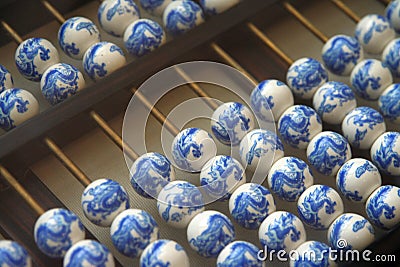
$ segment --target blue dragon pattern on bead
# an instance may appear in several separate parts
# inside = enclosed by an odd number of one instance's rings
[[[266,97],[262,95],[263,88],[267,86],[269,86],[267,85],[273,81],[271,80],[266,80],[257,85],[257,87],[253,91],[250,97],[251,105],[252,108],[257,117],[261,119],[262,120],[267,121],[271,120],[268,118],[263,114],[262,109],[269,110],[271,110],[275,105],[273,97],[274,96],[270,96]],[[277,85],[280,86],[286,85],[282,81],[277,81]]]
[[[185,12],[178,11],[174,10],[171,10],[166,19],[166,23],[165,27],[174,35],[178,35],[182,34],[188,30],[194,28],[196,25],[197,15],[200,13],[203,19],[204,15],[201,8],[195,2],[189,1],[182,1],[182,5]],[[184,26],[182,29],[180,25]]]
[[[308,253],[300,253],[299,258],[295,260],[294,267],[302,267],[306,266],[311,267],[327,267],[330,265],[329,262],[329,255],[327,252],[329,251],[329,247],[325,244],[321,242],[316,241],[312,241],[309,245],[307,252]]]
[[[382,112],[383,116],[391,120],[393,120],[400,119],[400,84],[394,84],[392,89],[386,92],[386,90],[381,96],[379,99],[379,103],[380,111]],[[400,52],[400,47],[399,50]]]
[[[125,44],[126,49],[132,54],[138,57],[145,55],[159,47],[162,43],[164,36],[164,32],[161,26],[157,23],[153,21],[149,20],[141,20],[136,22]]]
[[[388,132],[383,136],[383,141],[380,145],[376,152],[371,155],[372,159],[375,164],[379,169],[387,174],[391,174],[388,168],[392,165],[397,168],[400,168],[400,152],[396,151],[394,145],[399,137],[400,139],[400,133],[396,132]]]
[[[394,210],[395,212],[395,206],[391,206],[387,204],[385,200],[388,195],[393,188],[392,186],[382,186],[374,193],[374,197],[370,197],[367,203],[366,208],[366,212],[370,220],[377,226],[381,228],[386,229],[385,225],[381,222],[381,216],[383,215],[385,219],[389,220],[395,217]],[[398,191],[399,197],[400,195],[400,191]]]
[[[6,240],[0,241],[0,267],[1,266],[27,266],[28,262],[29,256],[28,252],[21,246],[16,242],[12,241],[4,241]],[[1,242],[8,242],[6,243],[1,244]]]
[[[241,241],[236,241],[230,245],[229,255],[221,262],[219,260],[217,263],[217,267],[224,267],[241,266],[262,267],[263,265],[261,261],[257,257],[259,250],[256,246],[250,243]]]
[[[6,80],[9,78],[7,77],[9,74],[10,83],[13,84],[13,79],[10,73],[4,66],[0,64],[0,93],[1,93],[5,90],[10,88],[6,88]]]
[[[154,10],[162,5],[166,0],[140,0],[140,3],[142,7],[146,10],[149,10],[150,12],[154,12]]]
[[[363,43],[368,44],[371,40],[374,34],[383,32],[390,26],[386,18],[380,15],[374,15],[375,18],[376,16],[377,21],[373,21],[366,32],[362,32],[360,28],[356,28],[355,35],[355,36],[358,40],[362,39]]]
[[[369,87],[373,90],[378,90],[381,86],[381,77],[375,77],[370,74],[370,70],[374,63],[374,61],[370,60],[365,60],[364,64],[358,70],[352,77],[351,81],[352,85],[354,88],[356,93],[363,98],[370,100],[372,100],[367,91],[368,86]]]
[[[94,45],[86,52],[84,61],[83,62],[84,67],[85,71],[91,79],[95,79],[96,76],[100,77],[104,77],[107,75],[106,64],[107,63],[101,62],[101,64],[100,64],[94,61],[96,55],[98,50],[100,50],[104,44],[105,43],[98,43]]]
[[[65,267],[72,267],[83,266],[82,263],[84,262],[90,266],[103,267],[107,267],[109,259],[110,253],[107,247],[95,241],[91,241],[89,246],[86,245],[77,247],[73,250],[67,263],[67,264],[63,263]]]
[[[15,89],[7,90],[2,93],[2,97],[0,99],[0,125],[2,129],[9,130],[15,128],[15,124],[11,117],[11,113],[15,108],[18,113],[24,113],[28,111],[28,105],[30,104],[28,100],[24,100],[19,94],[21,91],[21,89],[13,88]]]
[[[388,66],[392,73],[393,74],[398,77],[399,77],[400,73],[399,74],[400,66],[400,59],[398,56],[398,52],[400,49],[400,41],[398,40],[396,40],[393,44],[389,50],[385,55],[386,55],[382,60],[382,62]]]
[[[168,248],[167,249],[168,244],[173,241],[165,240],[158,240],[153,243],[149,245],[149,249],[145,251],[147,252],[141,257],[140,266],[143,267],[155,267],[153,266],[162,267],[169,267],[171,266],[171,262],[164,260],[166,259],[161,259],[160,254],[164,254]],[[174,244],[176,245],[173,248],[177,251],[184,252],[184,250],[182,246],[178,244]],[[170,252],[173,253],[173,251]]]

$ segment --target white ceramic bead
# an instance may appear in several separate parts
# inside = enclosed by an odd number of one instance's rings
[[[386,18],[387,18],[390,24],[394,29],[397,33],[400,33],[400,1],[396,0],[394,0],[390,2],[385,11]]]
[[[25,90],[17,88],[13,88],[3,91],[0,95],[0,127],[7,131],[12,129],[19,125],[25,121],[33,117],[39,113],[39,106],[38,102],[34,96],[29,92]]]
[[[77,243],[70,248],[66,254],[63,261],[63,267],[89,266],[93,266],[114,267],[115,265],[113,256],[107,247],[93,240],[82,240]]]
[[[296,105],[287,109],[282,115],[279,120],[278,125],[278,130],[282,139],[291,146],[296,148],[303,149],[307,148],[309,143],[313,137],[322,131],[322,123],[320,117],[313,108],[303,105]]]
[[[14,87],[13,79],[10,72],[4,66],[0,64],[0,93],[1,93],[5,90],[10,89]]]
[[[293,253],[290,257],[290,267],[310,266],[329,267],[337,266],[335,262],[332,259],[329,254],[329,246],[324,243],[317,241],[307,241],[299,246]]]
[[[311,170],[307,164],[302,160],[298,158],[294,157],[284,157],[273,164],[267,178],[268,184],[271,191],[281,198],[285,200],[290,202],[297,201],[300,195],[309,187],[313,184],[314,180]]]
[[[86,187],[82,195],[81,203],[85,216],[93,223],[99,226],[105,227],[109,227],[117,215],[130,207],[129,198],[125,190],[118,182],[108,179],[98,179]]]
[[[297,208],[300,218],[303,222],[309,226],[314,229],[327,229],[334,220],[340,215],[344,212],[344,208],[342,200],[339,194],[332,188],[328,186],[324,185],[314,185],[307,188],[299,198],[297,204]]]
[[[140,18],[140,13],[139,9],[133,0],[107,0],[103,1],[99,7],[97,15],[101,27],[108,33],[112,35],[117,37],[121,37],[129,25]]]
[[[395,32],[386,18],[380,15],[372,14],[363,17],[358,23],[355,30],[355,35],[356,39],[360,42],[363,47],[365,52],[373,54],[380,54],[388,43],[395,38]]]
[[[400,84],[396,83],[395,83],[386,88],[384,92],[381,95],[378,102],[380,111],[383,115],[383,116],[391,121],[396,124],[400,124]]]
[[[217,211],[207,210],[196,215],[189,224],[187,230],[187,239],[192,249],[196,251],[201,256],[209,258],[211,257],[216,258],[224,247],[234,240],[235,236],[234,226],[233,225],[227,216]]]
[[[270,250],[275,250],[276,252],[282,250],[286,251],[288,253],[292,250],[296,249],[298,246],[306,241],[306,232],[303,224],[300,219],[293,214],[285,211],[276,211],[268,216],[262,223],[259,228],[258,235],[262,246],[266,247]]]
[[[342,194],[348,199],[352,201],[365,202],[374,190],[381,186],[381,176],[378,169],[373,163],[368,160],[361,158],[353,158],[345,163],[339,170],[336,177],[336,183],[337,187]]]
[[[258,84],[256,88],[252,92],[250,97],[251,103],[251,107],[254,112],[258,118],[264,121],[269,122],[274,121],[278,121],[283,112],[288,108],[294,105],[294,98],[292,93],[289,87],[284,83],[278,80],[266,80]]]
[[[218,107],[214,112],[211,119],[211,129],[214,135],[221,143],[234,146],[238,145],[245,135],[250,131],[254,129],[255,121],[254,117],[252,113],[249,108],[240,103],[236,102],[227,102]]]
[[[211,135],[207,132],[201,129],[197,128],[187,128],[180,132],[174,139],[171,147],[173,160],[177,167],[185,171],[192,172],[199,172],[206,162],[208,161],[216,155],[217,151],[216,145]]]
[[[368,220],[366,220],[363,216],[353,213],[344,213],[335,220],[329,228],[328,233],[328,241],[330,245],[333,249],[340,250],[356,250],[361,251],[371,244],[372,244],[375,238],[375,233],[374,229]]]
[[[157,1],[151,0],[139,0],[141,7],[149,13],[155,16],[162,16],[163,13],[165,9],[173,0],[155,0]]]
[[[226,266],[233,267],[265,267],[265,262],[258,258],[259,248],[253,244],[248,242],[242,241],[234,241],[226,246],[220,253],[218,256],[216,264],[217,267],[222,267]]]
[[[198,188],[192,184],[184,181],[173,181],[166,185],[160,192],[157,199],[157,208],[159,213],[163,220],[167,222],[171,226],[177,228],[184,228],[187,226],[194,216],[204,211],[204,200],[202,194]]]
[[[82,59],[86,51],[94,44],[100,42],[100,35],[99,31],[96,26],[92,21],[87,18],[83,17],[74,17],[65,21],[61,26],[58,33],[58,39],[60,46],[65,53],[69,56],[75,59]]]
[[[189,258],[182,246],[174,241],[162,239],[163,240],[158,240],[152,243],[145,248],[140,259],[140,267],[168,266],[169,267],[190,267],[190,263]]]
[[[204,15],[202,10],[200,6],[196,3],[192,1],[181,0],[177,0],[170,3],[165,9],[163,15],[163,21],[164,25],[168,32],[174,35],[179,35],[184,33],[190,30],[204,22]]]
[[[207,15],[216,15],[221,13],[227,10],[236,5],[241,1],[239,0],[200,0],[200,4]]]
[[[17,242],[8,240],[0,240],[0,266],[5,267],[31,267],[32,265],[32,260],[30,256],[24,247],[18,244]]]
[[[378,168],[378,169],[386,174],[394,176],[400,176],[400,132],[387,132],[378,137],[372,146],[370,152],[372,161]]]
[[[366,212],[369,218],[374,225],[380,228],[387,230],[391,229],[397,226],[400,222],[400,188],[395,186],[390,185],[386,185],[380,187],[374,191],[368,199],[365,206]]]
[[[390,69],[384,64],[380,61],[373,59],[368,59],[362,61],[356,65],[351,74],[350,80],[356,94],[365,99],[370,100],[377,100],[382,93],[387,87],[393,83],[393,78]]]
[[[239,225],[245,228],[250,229],[257,229],[264,219],[270,214],[276,211],[275,201],[272,195],[268,189],[261,185],[254,183],[245,183],[236,189],[233,193],[229,201],[229,210],[232,217]]]
[[[37,245],[41,251],[49,257],[58,258],[62,258],[72,245],[85,238],[85,231],[83,225],[77,215],[70,211],[61,208],[57,208],[46,211],[37,220],[34,227],[34,238]]]
[[[100,42],[91,46],[86,52],[83,58],[83,66],[85,71],[90,78],[96,81],[100,79],[109,75],[126,64],[126,59],[123,52],[119,47],[112,43],[106,42]]]
[[[326,83],[319,88],[316,92],[313,98],[313,106],[316,111],[320,116],[323,121],[330,124],[340,124],[343,120],[346,115],[352,110],[357,107],[357,101],[355,95],[352,90],[349,86],[340,82],[332,81]]]
[[[381,60],[391,71],[394,77],[400,77],[400,52],[399,54],[400,46],[400,38],[396,39],[395,39],[388,43],[383,52],[381,58]]]
[[[32,81],[39,82],[44,72],[51,66],[55,64],[59,63],[59,55],[57,50],[52,43],[45,39],[41,38],[31,38],[24,41],[20,44],[16,50],[15,55],[15,60],[17,68],[22,75],[26,78]]]

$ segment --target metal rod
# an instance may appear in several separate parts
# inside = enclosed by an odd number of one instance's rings
[[[330,0],[341,10],[349,17],[355,22],[358,23],[360,21],[360,17],[351,9],[342,1],[340,0]]]
[[[23,42],[23,40],[15,30],[8,24],[4,21],[1,21],[1,23],[3,27],[9,34],[17,44],[19,44]]]
[[[45,0],[41,0],[42,3],[46,8],[55,18],[60,24],[63,24],[65,21],[65,19],[63,15],[51,4],[47,1]]]

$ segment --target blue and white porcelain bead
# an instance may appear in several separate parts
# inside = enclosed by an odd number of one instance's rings
[[[15,55],[15,62],[18,70],[26,79],[37,82],[40,80],[44,72],[51,66],[55,64],[59,63],[59,55],[57,50],[52,43],[45,39],[41,38],[31,38],[24,41],[20,44],[16,50]]]
[[[12,129],[19,125],[25,121],[33,117],[39,113],[39,106],[38,102],[34,96],[28,91],[18,88],[14,88],[3,91],[0,95],[0,127],[7,131]]]
[[[205,163],[215,156],[217,152],[217,148],[215,143],[212,137],[209,133],[204,130],[197,128],[187,128],[180,132],[174,139],[171,147],[173,160],[177,167],[185,171],[192,172],[198,172],[201,170]]]
[[[165,9],[163,15],[163,22],[166,29],[173,35],[180,35],[190,30],[204,22],[204,14],[201,8],[198,4],[193,1],[181,0],[177,0],[170,3]]]
[[[391,71],[394,77],[400,77],[400,56],[399,52],[400,48],[400,39],[398,38],[399,39],[395,39],[388,43],[383,52],[381,58],[381,60]]]
[[[140,18],[140,11],[138,7],[133,0],[108,0],[102,2],[99,7],[97,15],[101,28],[108,33],[114,36],[119,37],[123,36],[126,28],[132,23]]]
[[[383,116],[388,119],[392,122],[396,124],[400,124],[400,85],[399,83],[395,83],[386,88],[379,98],[378,105],[379,103],[379,109]]]
[[[350,75],[351,72],[355,65],[361,61],[364,57],[363,49],[359,42],[353,37],[345,35],[335,35],[328,40],[323,47],[322,52],[322,58],[327,69],[333,73],[337,75],[346,76]]]
[[[268,250],[272,250],[272,249],[276,251],[283,250],[288,253],[293,250],[306,241],[306,232],[304,226],[302,222],[298,217],[293,214],[289,212],[283,211],[276,211],[268,216],[261,224],[258,233],[259,239],[263,247],[267,247]]]
[[[129,53],[137,57],[143,56],[151,52],[156,49],[162,45],[166,42],[166,36],[163,29],[157,22],[147,19],[140,19],[135,21],[128,26],[125,31],[123,39],[125,46]]]
[[[233,193],[229,201],[229,210],[232,217],[239,225],[247,229],[257,229],[265,218],[270,214],[276,211],[276,206],[275,201],[272,195],[268,189],[263,186],[259,184],[253,183],[245,183],[236,189]]]
[[[24,247],[17,243],[18,242],[7,240],[0,240],[0,266],[5,267],[31,267],[32,265],[32,260],[30,256]]]
[[[97,81],[109,75],[126,64],[126,59],[122,50],[116,45],[112,43],[108,42],[100,42],[91,46],[86,52],[83,58],[83,66],[85,71],[90,78]]]
[[[129,198],[125,190],[118,182],[108,179],[98,179],[86,187],[82,195],[81,203],[85,216],[93,223],[99,226],[105,227],[109,227],[117,215],[130,207]]]
[[[400,33],[400,1],[396,0],[394,0],[390,2],[386,8],[385,13],[385,15],[388,20],[390,24],[394,29],[397,33]]]
[[[219,14],[231,8],[236,5],[241,1],[239,0],[200,0],[200,4],[206,14],[211,16]]]
[[[307,188],[299,198],[297,204],[297,208],[300,219],[307,225],[314,229],[321,229],[319,230],[327,229],[336,218],[344,212],[344,208],[342,200],[339,194],[332,188],[328,186],[324,185],[314,185]]]
[[[185,181],[173,181],[166,185],[160,192],[157,199],[157,208],[159,213],[163,220],[167,222],[171,226],[177,228],[184,228],[187,226],[194,216],[204,211],[204,200],[202,194],[198,188],[192,184]]]
[[[268,173],[272,164],[284,156],[284,148],[282,143],[278,136],[274,133],[270,131],[262,129],[255,129],[247,134],[242,140],[240,144],[240,152],[239,150],[242,166],[246,168],[253,172],[257,171],[258,172],[266,176]]]
[[[50,104],[54,105],[59,103],[74,95],[85,87],[85,81],[83,76],[81,72],[75,67],[71,65],[64,63],[58,63],[48,68],[44,73],[41,79],[40,85],[41,89],[43,95]]]
[[[322,85],[328,81],[328,74],[323,65],[318,61],[312,58],[302,58],[297,60],[289,67],[286,78],[288,86],[290,87],[294,95],[302,99],[311,99],[318,88]]]
[[[7,68],[0,64],[0,93],[8,89],[10,89],[14,87],[13,79],[10,72],[7,69]]]
[[[363,47],[365,52],[372,54],[380,54],[388,43],[395,38],[395,31],[391,26],[388,19],[383,16],[374,14],[370,14],[363,17],[358,23],[355,30],[355,37],[360,43]]]
[[[119,214],[114,220],[111,225],[110,232],[112,242],[119,252],[128,257],[133,258],[138,257],[147,246],[159,238],[159,228],[153,217],[145,211],[137,209],[127,209]]]
[[[258,84],[256,88],[252,92],[250,98],[251,103],[251,107],[257,117],[262,120],[268,122],[274,121],[278,121],[283,112],[290,107],[294,105],[294,98],[292,93],[289,87],[284,83],[278,80],[266,80]]]
[[[84,227],[77,215],[70,211],[60,208],[56,208],[47,211],[40,216],[37,220],[34,227],[34,238],[37,245],[40,250],[49,257],[58,258],[62,258],[71,246],[85,238],[85,232]]]
[[[189,258],[183,247],[179,244],[174,241],[170,240],[161,239],[154,242],[147,246],[143,252],[140,258],[140,267],[168,266],[169,267],[190,267],[190,263]]]
[[[307,241],[299,246],[293,253],[293,254],[290,258],[290,267],[312,266],[325,267],[333,267],[338,265],[332,260],[329,254],[329,246],[324,243],[317,241]]]
[[[221,143],[234,146],[238,145],[245,135],[250,131],[254,129],[255,119],[252,113],[249,108],[242,104],[237,102],[227,102],[218,107],[214,112],[211,119],[211,129],[214,135]]]
[[[308,188],[314,183],[314,179],[311,170],[307,164],[302,160],[298,158],[294,157],[284,157],[273,164],[269,173],[267,179],[269,187],[277,196],[287,201],[292,202],[297,201],[300,195]]]
[[[313,108],[303,105],[296,105],[287,109],[282,115],[279,120],[278,125],[278,130],[282,139],[291,146],[295,148],[302,149],[306,149],[309,143],[313,137],[322,131],[322,123],[320,117]]]
[[[400,132],[387,132],[378,137],[372,146],[370,152],[371,157],[372,161],[378,168],[380,170],[386,174],[394,176],[400,176]]]
[[[310,164],[319,172],[325,175],[330,176],[335,176],[340,167],[352,157],[352,154],[350,146],[346,139],[341,135],[335,132],[329,131],[324,131],[319,134],[312,139],[307,149],[307,157]]]
[[[204,197],[209,201],[221,200],[224,201],[230,198],[232,193],[240,186],[246,182],[246,176],[245,171],[240,162],[230,156],[224,155],[218,155],[207,162],[203,167],[200,174],[200,182],[202,189],[204,193]]]
[[[324,122],[335,125],[341,123],[346,115],[352,110],[357,107],[357,102],[355,94],[349,86],[343,83],[334,81],[331,81],[326,83],[319,88],[314,95],[313,100],[313,106],[316,111]]]
[[[216,265],[218,267],[241,267],[245,266],[260,267],[265,267],[265,262],[258,258],[258,254],[260,249],[253,244],[245,241],[234,241],[226,246],[220,253],[217,258]]]
[[[162,16],[165,9],[173,0],[139,0],[139,2],[142,8],[149,13],[155,16],[161,17]]]
[[[113,256],[107,247],[94,240],[82,240],[77,243],[70,248],[66,254],[63,261],[63,267],[89,266],[115,267],[115,265]]]
[[[345,163],[339,170],[336,177],[336,183],[337,187],[342,194],[348,199],[352,201],[361,202],[365,202],[372,192],[380,186],[382,182],[380,173],[376,166],[368,160],[361,158],[353,158]]]
[[[169,160],[164,156],[158,153],[154,152],[150,152],[143,155],[136,159],[131,168],[130,171],[131,176],[130,181],[132,186],[137,193],[142,196],[148,198],[156,198],[163,187],[169,182],[175,180],[175,171]]]
[[[374,242],[375,236],[375,232],[373,227],[369,221],[362,216],[354,213],[344,213],[337,218],[330,226],[328,232],[328,241],[331,247],[336,250],[356,250],[361,251]]]
[[[382,229],[388,230],[393,228],[397,226],[400,222],[400,188],[395,186],[390,185],[386,185],[380,187],[373,192],[368,199],[365,206],[366,212],[369,218],[374,225]]]
[[[207,258],[211,257],[216,258],[225,247],[235,239],[235,232],[233,224],[227,216],[217,211],[207,210],[198,214],[192,219],[187,228],[187,239],[192,249],[196,251],[200,255]]]

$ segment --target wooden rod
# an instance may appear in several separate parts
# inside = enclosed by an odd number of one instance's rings
[[[330,0],[341,10],[349,17],[355,22],[358,23],[360,21],[360,17],[351,9],[342,1],[340,0]]]
[[[19,34],[7,23],[5,21],[1,21],[1,23],[3,27],[13,39],[15,43],[19,44],[23,42],[23,40]]]
[[[51,4],[47,1],[45,0],[41,0],[42,3],[45,7],[55,18],[60,24],[62,24],[66,21],[63,15]]]

